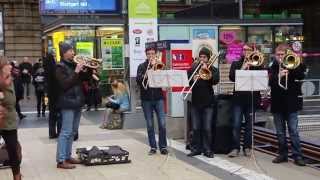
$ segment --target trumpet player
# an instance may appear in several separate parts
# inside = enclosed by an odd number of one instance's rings
[[[155,136],[154,126],[153,113],[155,111],[157,117],[159,129],[159,142],[158,146],[159,146],[160,153],[164,155],[168,154],[166,136],[166,124],[164,108],[164,100],[161,88],[152,88],[147,85],[149,84],[144,84],[147,77],[146,74],[149,69],[153,68],[156,64],[156,50],[153,46],[145,50],[146,56],[147,57],[146,61],[139,65],[137,70],[137,74],[136,81],[140,89],[140,94],[142,107],[147,126],[147,130],[149,143],[150,147],[149,155],[154,155],[157,151],[157,146]]]
[[[233,96],[233,100],[232,98],[233,103],[232,130],[232,149],[228,156],[229,157],[235,157],[239,156],[240,150],[240,135],[241,127],[243,120],[243,116],[245,121],[244,126],[245,126],[244,137],[244,141],[242,149],[244,156],[248,156],[251,154],[252,138],[252,120],[254,123],[255,111],[256,108],[259,103],[260,95],[260,91],[254,91],[253,93],[244,91],[235,91],[234,89]],[[262,69],[261,66],[256,66],[256,64],[262,64],[263,58],[257,61],[261,62],[253,62],[255,58],[250,57],[254,51],[254,49],[248,45],[243,45],[243,54],[240,60],[232,62],[230,69],[229,76],[230,81],[235,82],[235,76],[236,70],[257,70]]]
[[[58,139],[56,160],[57,162],[57,168],[68,169],[72,169],[76,167],[74,164],[78,164],[81,162],[76,159],[71,157],[72,151],[72,145],[74,138],[75,132],[78,131],[81,114],[81,110],[84,103],[84,98],[81,85],[82,77],[82,72],[85,64],[81,62],[76,64],[73,60],[74,56],[74,51],[72,46],[67,43],[63,42],[59,44],[61,60],[59,64],[57,64],[55,74],[59,88],[59,93],[57,103],[58,108],[60,109],[62,120],[62,126],[59,135]]]
[[[208,63],[210,56],[210,51],[207,49],[202,49],[199,53],[199,61],[193,64],[191,68],[188,72],[189,78],[194,72],[197,68],[200,62],[201,64],[201,69],[206,69],[211,72],[211,76],[207,79],[202,79],[199,74],[200,73],[195,74],[189,84],[193,84],[194,80],[198,82],[193,86],[192,91],[191,114],[192,120],[192,134],[191,145],[190,147],[191,151],[187,156],[194,156],[199,155],[202,153],[209,158],[214,158],[214,152],[212,147],[213,143],[213,130],[215,125],[214,120],[214,107],[215,101],[213,87],[211,87],[219,82],[219,70],[212,66],[208,68]]]
[[[299,134],[297,129],[298,125],[298,111],[302,109],[302,97],[300,100],[299,96],[303,93],[301,93],[301,84],[298,80],[304,79],[305,65],[300,63],[295,69],[286,69],[281,67],[285,58],[287,50],[290,49],[288,45],[284,44],[280,44],[276,49],[275,54],[275,60],[270,68],[270,75],[269,84],[271,88],[271,111],[273,115],[274,125],[275,125],[278,141],[279,151],[279,155],[271,162],[276,163],[288,162],[288,147],[286,137],[286,125],[287,125],[290,137],[293,157],[295,164],[299,166],[305,166],[305,164],[301,150]],[[280,87],[280,83],[285,83],[283,79],[287,79],[287,88]]]

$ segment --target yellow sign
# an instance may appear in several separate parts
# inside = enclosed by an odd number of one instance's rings
[[[53,46],[56,51],[55,50],[56,54],[56,59],[59,63],[60,59],[60,56],[59,43],[64,41],[64,32],[54,32],[53,35]]]
[[[103,47],[118,47],[123,46],[123,40],[121,39],[104,39],[103,45],[105,46]]]

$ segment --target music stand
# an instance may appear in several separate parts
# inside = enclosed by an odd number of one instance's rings
[[[146,74],[148,75],[149,86],[153,88],[163,88],[178,87],[182,87],[190,85],[188,83],[187,71],[185,70],[160,70],[158,71],[150,71]]]
[[[252,125],[251,123],[252,133],[252,149],[254,150],[253,127],[254,125],[254,115],[253,111],[254,107],[253,102],[253,92],[256,91],[260,91],[268,89],[268,74],[267,70],[236,70],[235,77],[235,91],[251,91],[251,117]],[[253,154],[254,151],[252,151],[252,156]]]

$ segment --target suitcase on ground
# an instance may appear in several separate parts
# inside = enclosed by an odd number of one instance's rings
[[[119,164],[125,163],[129,163],[132,161],[130,160],[129,159],[129,152],[123,149],[119,146],[91,146],[93,147],[82,148],[78,148],[76,149],[76,153],[78,156],[82,164],[89,166],[98,165]]]

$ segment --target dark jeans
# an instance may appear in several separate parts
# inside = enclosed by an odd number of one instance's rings
[[[49,107],[49,137],[54,137],[59,135],[61,128],[61,117],[60,110],[53,105],[50,104]]]
[[[191,151],[200,152],[212,152],[213,150],[212,148],[214,136],[213,132],[214,118],[214,108],[213,106],[205,107],[198,107],[192,104],[191,109],[191,116],[192,130]]]
[[[165,148],[167,147],[166,132],[166,125],[164,109],[164,102],[163,100],[159,100],[151,101],[142,100],[142,106],[147,126],[148,138],[150,147],[154,149],[157,149],[156,141],[155,136],[154,125],[153,112],[155,111],[157,117],[159,130],[159,147],[160,149]]]
[[[294,160],[296,158],[302,157],[299,134],[297,129],[298,125],[298,115],[297,111],[292,113],[273,113],[274,121],[274,122],[276,129],[279,146],[279,155],[285,157],[289,156],[288,155],[288,148],[286,136],[286,124],[288,127],[288,129],[290,137],[292,149],[293,156]]]
[[[26,96],[29,97],[30,96],[29,92],[30,90],[30,86],[29,88],[30,83],[28,82],[23,82],[23,86],[25,89],[24,93],[25,92],[26,92]],[[23,96],[24,96],[24,95],[23,94]]]
[[[233,138],[233,144],[232,149],[236,149],[240,150],[240,137],[241,127],[243,120],[243,116],[244,118],[244,127],[245,129],[243,138],[244,140],[243,149],[247,148],[251,148],[252,144],[252,119],[254,120],[255,116],[255,109],[253,109],[253,114],[252,118],[251,116],[252,107],[249,105],[244,105],[234,104],[233,111],[233,132],[232,130]]]
[[[16,101],[15,108],[17,113],[19,117],[19,119],[22,115],[21,109],[19,101],[21,101],[17,98],[16,97]]]
[[[90,109],[93,104],[95,108],[97,108],[99,103],[99,99],[98,94],[99,93],[98,90],[100,89],[89,89],[88,96],[88,109]]]
[[[15,175],[20,173],[20,168],[21,158],[21,147],[18,141],[18,139],[17,130],[0,130],[0,134],[3,138],[6,144],[6,148],[8,153],[10,165],[12,169],[13,174]]]
[[[44,97],[45,97],[45,93],[42,91],[35,91],[36,95],[37,103],[37,110],[38,116],[41,112],[43,113],[41,114],[45,114],[45,111],[46,107]],[[42,106],[42,112],[41,109],[41,108]]]

